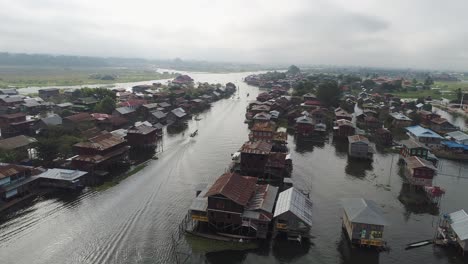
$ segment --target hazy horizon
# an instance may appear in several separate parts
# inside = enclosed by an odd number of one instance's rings
[[[182,0],[168,1],[108,1],[72,0],[64,2],[55,0],[19,0],[15,2],[0,0],[0,33],[2,37],[0,49],[5,52],[129,58],[194,60],[216,62],[248,63],[266,65],[325,65],[425,69],[468,70],[468,48],[464,43],[468,36],[463,28],[468,19],[464,15],[468,2],[457,0],[446,3],[434,0],[424,1],[420,0],[383,2],[375,0],[348,1],[344,0],[311,0],[273,1],[255,0],[246,2],[236,1],[186,1]]]

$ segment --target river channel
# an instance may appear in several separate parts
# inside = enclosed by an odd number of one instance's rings
[[[116,186],[104,191],[87,190],[77,195],[58,194],[39,197],[23,205],[13,212],[0,215],[0,264],[121,263],[173,263],[171,236],[186,213],[195,194],[194,187],[201,182],[212,182],[227,169],[231,155],[247,140],[249,130],[243,121],[248,100],[254,99],[259,92],[258,88],[246,85],[241,79],[249,73],[216,74],[192,73],[194,81],[227,83],[232,82],[240,87],[240,99],[227,99],[216,102],[209,111],[200,114],[201,121],[189,121],[187,130],[174,134],[166,134],[163,141],[164,149],[157,160],[151,160],[144,169],[124,180]],[[254,250],[210,252],[209,245],[201,249],[192,243],[188,263],[343,263],[351,264],[402,263],[464,263],[462,257],[453,250],[428,246],[407,251],[403,249],[407,243],[433,238],[439,214],[462,209],[468,210],[468,165],[442,159],[435,184],[444,187],[447,192],[441,203],[440,212],[431,208],[423,208],[400,202],[407,192],[398,173],[398,154],[375,154],[373,162],[349,162],[347,156],[347,144],[333,141],[332,137],[319,142],[296,142],[293,136],[289,136],[288,142],[294,165],[292,177],[298,187],[309,191],[314,205],[313,214],[314,224],[311,231],[313,238],[307,243],[269,242]],[[378,254],[372,251],[351,249],[342,235],[340,198],[363,197],[376,201],[381,206],[390,225],[383,234],[392,250]],[[189,135],[196,128],[200,133],[192,139]]]

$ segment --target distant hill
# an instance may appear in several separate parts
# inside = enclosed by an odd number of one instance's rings
[[[242,64],[219,62],[195,61],[191,60],[187,61],[178,58],[173,60],[154,60],[135,58],[114,58],[79,56],[59,55],[37,54],[11,53],[5,52],[0,52],[0,66],[20,67],[24,66],[31,67],[124,67],[147,66],[152,65],[161,68],[165,68],[177,70],[190,71],[221,72],[264,70],[265,66],[254,64]]]

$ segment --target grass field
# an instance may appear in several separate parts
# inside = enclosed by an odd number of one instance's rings
[[[426,90],[418,91],[413,91],[393,93],[397,96],[401,98],[415,98],[431,96],[434,99],[441,99],[442,97],[447,99],[452,100],[457,98],[456,89],[460,88],[465,91],[468,91],[468,82],[436,82],[431,88],[439,88],[437,89]]]
[[[177,75],[170,73],[158,73],[153,70],[121,68],[56,68],[8,67],[0,67],[0,88],[11,87],[23,88],[30,86],[66,86],[75,85],[98,84],[108,84],[124,82],[132,82],[152,80],[173,78]],[[99,76],[112,76],[111,80],[104,80],[99,78]]]

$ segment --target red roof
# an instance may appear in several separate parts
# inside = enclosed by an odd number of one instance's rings
[[[316,100],[308,100],[303,104],[308,105],[312,105],[319,106],[321,105],[320,101]]]
[[[70,121],[75,122],[92,121],[93,119],[93,117],[88,113],[79,113],[75,114],[64,118]]]
[[[216,195],[222,195],[236,203],[245,207],[254,193],[255,192],[257,179],[256,177],[242,176],[236,173],[229,172],[220,176],[210,188],[206,194],[205,197]]]

